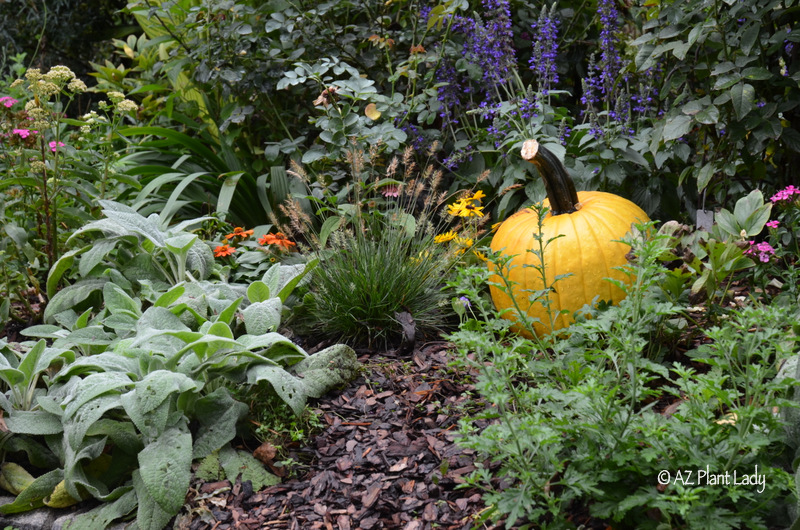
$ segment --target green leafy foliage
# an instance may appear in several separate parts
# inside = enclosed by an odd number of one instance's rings
[[[666,234],[646,238],[644,230],[637,240],[630,240],[635,261],[627,270],[634,280],[624,301],[613,307],[593,311],[591,319],[578,319],[563,337],[532,341],[508,335],[476,288],[488,277],[477,271],[461,277],[459,291],[471,299],[459,331],[448,336],[464,355],[461,359],[481,372],[476,385],[488,408],[463,424],[463,445],[476,450],[499,469],[491,472],[481,465],[467,483],[484,488],[493,516],[505,519],[506,529],[526,524],[557,528],[568,524],[569,514],[585,508],[596,520],[623,527],[656,528],[665,524],[697,528],[722,525],[732,528],[787,524],[786,495],[794,502],[791,458],[782,420],[773,412],[779,407],[789,415],[797,407],[788,400],[797,382],[791,377],[775,378],[781,363],[792,355],[798,339],[785,328],[797,315],[796,306],[788,308],[753,304],[731,312],[728,318],[707,330],[708,343],[688,352],[691,367],[664,348],[686,324],[685,308],[672,302],[663,286],[667,272],[661,265],[661,256],[674,244]],[[687,471],[751,476],[757,468],[761,483],[719,486],[718,482],[686,480]],[[492,476],[503,476],[505,486],[496,489]],[[659,513],[646,511],[656,505]]]
[[[99,256],[88,255],[90,245],[66,259],[71,263],[91,259],[88,276],[54,294],[47,313],[50,323],[33,326],[22,332],[40,340],[13,349],[4,342],[0,346],[0,377],[9,388],[0,398],[8,431],[16,442],[4,444],[5,452],[41,452],[33,461],[54,468],[21,491],[16,501],[0,508],[8,513],[35,508],[57,497],[71,503],[90,498],[106,502],[74,523],[81,528],[97,528],[135,512],[139,529],[162,529],[184,504],[193,462],[216,454],[226,477],[270,484],[278,480],[264,471],[261,463],[228,447],[249,407],[233,398],[229,388],[269,388],[296,414],[302,414],[308,401],[344,384],[357,375],[360,366],[351,347],[336,345],[311,355],[276,331],[293,291],[316,263],[297,265],[274,264],[252,285],[237,285],[205,280],[192,265],[192,250],[199,245],[211,252],[197,236],[182,229],[197,224],[197,219],[164,229],[155,216],[144,217],[125,205],[103,201],[106,218],[90,223],[83,231],[99,231],[110,242]],[[129,280],[109,265],[125,257],[134,260],[134,252],[144,252],[161,278]],[[191,271],[186,281],[175,281],[181,271]],[[92,302],[79,314],[75,309],[84,301]],[[53,268],[60,275],[68,268]]]

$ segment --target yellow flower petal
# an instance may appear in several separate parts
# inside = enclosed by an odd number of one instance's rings
[[[377,110],[375,103],[371,103],[366,106],[364,113],[367,117],[373,121],[377,121],[381,116],[381,112]]]

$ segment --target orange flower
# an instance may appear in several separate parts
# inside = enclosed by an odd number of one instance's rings
[[[252,235],[254,231],[253,229],[245,230],[241,227],[235,227],[233,232],[225,236],[225,239],[229,240],[238,237],[244,238]]]
[[[236,250],[236,248],[232,247],[227,244],[223,244],[225,245],[218,246],[214,249],[214,253],[215,257],[222,257],[232,255]]]
[[[292,246],[296,246],[296,244],[285,237],[281,232],[278,232],[274,234],[266,234],[258,239],[259,244],[264,245],[270,245],[274,244],[278,246],[287,250]]]

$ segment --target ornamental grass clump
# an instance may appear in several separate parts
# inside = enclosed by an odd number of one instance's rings
[[[447,193],[438,191],[442,174],[429,165],[420,171],[414,159],[412,148],[406,149],[402,157],[394,157],[384,170],[379,170],[379,159],[374,151],[367,154],[355,147],[348,158],[354,183],[337,192],[330,186],[322,190],[322,199],[314,199],[318,216],[325,218],[319,230],[311,230],[308,223],[301,220],[297,203],[285,208],[294,225],[281,230],[302,227],[313,253],[320,258],[320,265],[310,283],[311,294],[306,297],[309,309],[310,326],[315,332],[354,344],[384,347],[414,340],[415,335],[440,330],[452,315],[448,295],[443,289],[445,277],[457,261],[476,256],[470,251],[485,219],[481,204],[483,193],[465,194],[446,208]]]

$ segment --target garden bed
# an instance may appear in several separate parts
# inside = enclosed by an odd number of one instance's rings
[[[458,423],[475,404],[471,399],[473,374],[448,368],[451,356],[446,342],[423,344],[408,357],[395,357],[392,352],[360,356],[365,372],[342,392],[327,395],[315,404],[325,427],[308,445],[290,448],[289,456],[295,463],[282,483],[255,493],[248,483],[222,481],[215,483],[195,482],[190,490],[187,506],[178,517],[178,528],[222,530],[226,528],[369,529],[385,528],[424,529],[430,528],[461,529],[476,528],[476,520],[485,509],[480,492],[472,488],[461,489],[465,476],[474,470],[475,453],[456,445]]]

